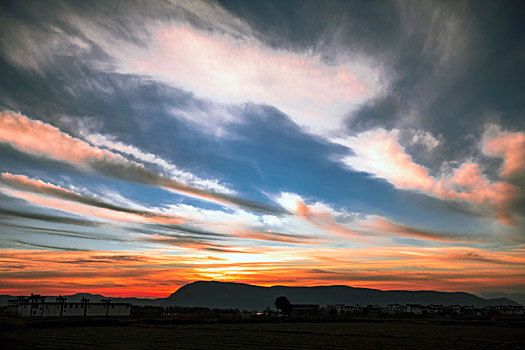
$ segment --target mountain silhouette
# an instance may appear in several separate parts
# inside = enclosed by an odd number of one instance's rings
[[[470,305],[478,307],[501,305],[520,305],[508,298],[486,299],[464,292],[408,291],[386,291],[364,288],[356,288],[342,285],[309,287],[289,287],[283,286],[263,287],[240,283],[208,281],[198,281],[183,286],[165,300],[164,306],[199,306],[213,308],[235,308],[253,310],[262,310],[267,307],[274,308],[274,300],[280,296],[285,296],[294,304],[307,304],[332,305],[336,304],[357,305],[355,304],[366,305],[370,304],[384,306],[389,304],[454,305]]]
[[[106,297],[102,295],[98,294],[84,293],[77,293],[72,295],[63,295],[61,296],[67,298],[67,302],[80,302],[84,298],[89,299],[90,302],[94,303],[99,302],[104,299],[108,299],[114,302],[119,303],[129,303],[133,305],[142,306],[163,306],[163,304],[167,298],[152,298],[120,297]],[[6,295],[0,295],[0,306],[4,306],[8,304],[8,300],[14,299],[18,298],[16,296]],[[45,295],[46,299],[46,302],[53,302],[59,296],[51,296]]]
[[[121,302],[130,303],[134,305],[198,307],[219,308],[233,308],[249,310],[263,310],[269,307],[274,309],[275,299],[280,296],[285,296],[294,304],[317,304],[321,306],[338,304],[353,305],[374,305],[385,306],[389,304],[452,305],[470,305],[477,307],[504,305],[521,305],[511,299],[505,298],[486,299],[464,292],[410,291],[397,290],[387,291],[365,288],[356,288],[342,285],[307,287],[293,287],[281,286],[263,287],[241,283],[208,281],[197,281],[183,286],[166,298],[157,298],[153,299],[126,297],[105,297],[98,294],[82,293],[66,296],[68,302],[79,302],[84,296],[92,302],[97,302],[103,299],[110,299],[115,302]],[[17,297],[5,295],[0,295],[0,305],[7,305],[7,300]],[[48,301],[54,301],[55,296],[48,296]]]

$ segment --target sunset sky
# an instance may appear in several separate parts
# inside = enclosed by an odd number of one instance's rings
[[[262,285],[344,285],[385,289],[465,291],[484,296],[525,292],[525,13],[519,1],[172,1],[23,1],[3,1],[0,10],[0,294],[65,294],[89,292],[113,296],[165,297],[186,283],[201,280],[233,281]]]

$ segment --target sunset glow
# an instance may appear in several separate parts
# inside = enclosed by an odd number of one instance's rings
[[[0,294],[25,295],[31,292],[52,295],[88,292],[111,296],[166,297],[183,285],[198,280],[232,281],[266,286],[279,285],[301,286],[342,285],[383,289],[462,291],[474,293],[525,293],[525,123],[523,91],[523,38],[513,34],[517,23],[493,18],[474,3],[410,2],[343,2],[330,6],[308,2],[285,2],[174,1],[131,2],[114,7],[99,3],[49,3],[50,9],[15,3],[0,11]],[[501,13],[513,13],[510,3],[490,4]]]

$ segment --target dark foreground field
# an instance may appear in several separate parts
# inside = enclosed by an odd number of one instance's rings
[[[382,322],[366,322],[296,323],[258,323],[147,325],[97,326],[83,327],[75,326],[17,329],[3,332],[2,349],[469,349],[525,349],[525,326],[521,323],[456,323],[440,324],[436,322],[418,321],[398,321],[391,320]]]

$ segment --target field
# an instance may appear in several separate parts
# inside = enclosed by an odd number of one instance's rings
[[[525,349],[525,324],[517,322],[470,323],[452,322],[444,323],[425,321],[370,321],[311,323],[223,323],[160,325],[129,324],[106,326],[73,326],[17,329],[3,332],[2,349],[469,349]]]

